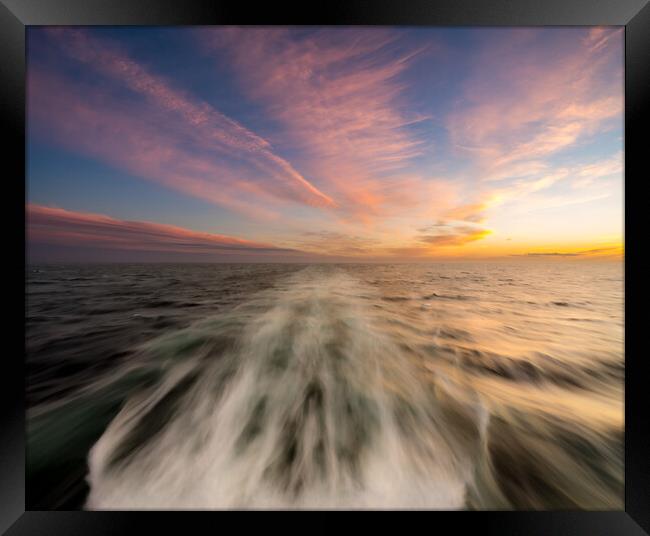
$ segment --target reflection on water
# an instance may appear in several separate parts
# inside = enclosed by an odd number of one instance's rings
[[[621,263],[555,263],[388,265],[194,265],[32,266],[28,275],[28,503],[31,508],[328,508],[621,509],[623,502],[623,291]]]

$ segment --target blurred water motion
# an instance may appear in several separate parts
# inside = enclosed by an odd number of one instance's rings
[[[623,263],[551,262],[386,265],[144,265],[30,266],[27,287],[28,411],[27,508],[149,509],[276,508],[612,509],[623,508]]]

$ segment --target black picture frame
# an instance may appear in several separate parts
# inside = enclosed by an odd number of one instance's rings
[[[643,239],[644,198],[641,192],[645,151],[644,135],[648,118],[647,98],[650,87],[650,0],[410,0],[399,2],[387,0],[341,0],[293,5],[284,12],[274,3],[255,5],[227,1],[187,0],[0,0],[0,107],[5,135],[4,158],[7,169],[3,185],[10,190],[3,212],[5,236],[10,243],[4,264],[6,289],[14,290],[6,306],[5,337],[14,344],[3,353],[0,377],[0,532],[13,536],[28,534],[118,534],[153,531],[153,516],[168,529],[188,531],[188,521],[198,520],[217,531],[219,527],[211,513],[182,513],[25,511],[24,298],[25,257],[25,29],[34,25],[126,25],[303,24],[504,26],[555,25],[625,25],[625,222],[626,238],[625,281],[625,345],[626,367],[625,411],[625,510],[612,512],[487,512],[445,513],[457,531],[469,528],[501,534],[546,534],[633,535],[650,534],[650,444],[646,411],[649,406],[643,364],[646,357],[643,338],[647,315],[642,313],[648,283],[641,251],[634,241]],[[432,531],[438,527],[438,517],[430,527]]]

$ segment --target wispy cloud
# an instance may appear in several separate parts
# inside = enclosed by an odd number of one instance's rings
[[[268,253],[287,253],[292,251],[266,244],[223,235],[199,232],[175,226],[143,221],[125,221],[98,214],[79,212],[39,205],[29,204],[27,208],[27,223],[28,241],[32,244],[45,244],[78,247],[106,248],[116,250],[154,251],[174,253],[201,253],[208,254],[249,253],[258,255]]]
[[[623,102],[620,84],[622,80],[622,34],[620,29],[599,29],[599,35],[607,36],[607,41],[597,48],[588,46],[588,35],[581,43],[576,32],[564,36],[572,46],[562,51],[563,43],[539,42],[540,33],[533,30],[522,30],[485,48],[476,61],[474,72],[465,82],[465,90],[448,122],[451,139],[458,147],[468,149],[468,154],[482,161],[485,178],[493,180],[506,178],[519,169],[509,167],[522,161],[538,166],[539,160],[575,144],[583,137],[601,128],[606,121],[621,118]]]
[[[72,82],[56,72],[43,73],[36,68],[30,71],[29,88],[29,115],[37,121],[46,121],[49,132],[72,148],[100,156],[107,162],[152,180],[158,180],[177,189],[209,201],[240,208],[246,197],[257,195],[319,207],[333,206],[335,202],[304,177],[287,161],[273,152],[269,142],[206,103],[183,92],[161,77],[155,75],[114,47],[89,35],[82,30],[52,29],[50,34],[68,55],[85,64],[108,79],[110,83],[87,91],[80,90],[78,81]],[[125,99],[118,91],[115,96],[105,86],[126,88],[141,100]]]
[[[623,175],[623,155],[621,150],[612,156],[586,163],[559,166],[545,165],[537,166],[531,176],[508,181],[481,190],[476,196],[476,202],[450,209],[444,216],[449,219],[475,223],[481,223],[487,219],[487,213],[505,205],[515,206],[519,212],[573,205],[585,203],[606,198],[621,191]],[[566,189],[552,195],[547,192],[563,181],[570,189],[568,194]]]
[[[250,29],[228,28],[200,30],[200,38],[216,49],[227,54],[248,94],[264,103],[270,115],[283,125],[288,139],[302,151],[307,168],[339,201],[343,216],[366,218],[390,213],[393,207],[418,206],[431,187],[425,177],[405,172],[413,159],[424,152],[426,140],[413,133],[412,125],[430,118],[408,111],[404,105],[403,92],[407,86],[403,76],[412,63],[424,50],[419,48],[403,49],[394,31],[374,29],[330,29],[308,33],[287,29]]]
[[[452,146],[474,164],[472,172],[479,182],[488,182],[481,187],[482,200],[489,199],[488,204],[499,204],[501,198],[518,197],[548,188],[571,175],[575,165],[558,167],[553,158],[562,152],[577,147],[594,135],[622,125],[623,96],[622,89],[622,30],[617,28],[595,28],[588,32],[577,29],[568,30],[551,41],[543,32],[528,29],[506,32],[502,38],[489,42],[475,60],[473,68],[464,83],[464,88],[447,120],[447,126]],[[489,186],[491,182],[504,183],[499,187]]]
[[[491,231],[474,225],[456,224],[452,222],[446,222],[442,221],[419,229],[420,234],[416,237],[417,241],[425,243],[431,246],[437,246],[441,247],[452,246],[461,246],[484,238],[489,235]]]
[[[614,247],[598,248],[573,252],[531,252],[523,254],[515,254],[509,255],[516,257],[572,257],[595,256],[604,254],[615,255],[617,256],[622,254],[622,246],[616,246]]]
[[[299,250],[312,252],[324,255],[337,256],[366,256],[377,255],[380,251],[381,241],[375,238],[352,235],[334,231],[306,231],[298,238],[290,243]]]
[[[623,174],[623,164],[624,160],[622,151],[619,151],[611,157],[587,164],[575,167],[571,170],[572,182],[571,186],[575,189],[582,189],[595,186],[597,182],[602,183],[610,179],[621,181]]]
[[[449,210],[445,213],[445,217],[446,217],[452,220],[457,220],[475,223],[480,223],[485,220],[485,215],[484,211],[488,208],[487,202],[478,202],[480,203],[475,203],[457,206]]]

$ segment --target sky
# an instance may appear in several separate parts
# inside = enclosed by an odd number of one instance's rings
[[[622,27],[531,27],[503,28],[406,27],[211,27],[28,27],[27,32],[27,250],[32,262],[96,261],[369,262],[544,259],[562,261],[623,258],[623,157],[624,57]]]

